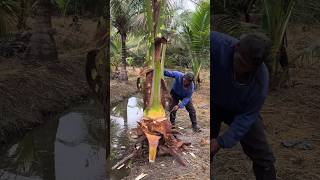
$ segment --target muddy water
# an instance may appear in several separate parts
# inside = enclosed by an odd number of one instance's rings
[[[92,100],[69,110],[55,119],[48,121],[43,125],[29,132],[17,142],[11,146],[1,150],[0,154],[0,179],[35,180],[49,179],[64,180],[94,180],[105,179],[106,156],[105,130],[105,126],[103,114],[100,107]]]
[[[110,131],[111,139],[111,152],[110,161],[108,161],[108,170],[119,161],[123,159],[130,151],[130,143],[127,135],[128,129],[137,127],[137,122],[142,118],[143,114],[143,102],[141,98],[137,96],[131,97],[111,108],[111,133]],[[108,171],[109,178],[112,180],[116,180],[121,179],[129,175],[131,163],[130,162],[125,164],[121,169],[116,169],[112,171]]]

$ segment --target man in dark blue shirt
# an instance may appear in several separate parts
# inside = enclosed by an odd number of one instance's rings
[[[215,155],[221,148],[230,148],[240,142],[245,153],[250,157],[253,162],[253,169],[257,180],[273,180],[276,178],[274,164],[274,156],[267,142],[266,138],[260,117],[260,111],[268,92],[269,77],[267,68],[264,62],[267,58],[270,52],[270,41],[264,36],[257,34],[250,34],[242,37],[238,40],[234,38],[224,34],[216,32],[211,32],[211,44],[210,57],[213,64],[211,69],[212,95],[212,101],[211,105],[212,109],[211,136],[211,157]],[[224,133],[220,135],[220,128],[222,121],[230,126]]]
[[[172,98],[172,101],[170,105],[170,120],[173,126],[174,124],[175,126],[176,113],[178,109],[181,109],[185,107],[186,109],[189,113],[190,121],[191,119],[192,127],[194,132],[200,132],[200,128],[197,126],[196,113],[195,109],[192,102],[192,95],[194,91],[194,77],[193,73],[189,72],[185,74],[182,73],[178,71],[173,71],[165,70],[164,73],[165,76],[170,77],[175,79],[170,93]],[[181,101],[180,103],[178,102]]]

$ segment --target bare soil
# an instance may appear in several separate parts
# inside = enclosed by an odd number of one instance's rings
[[[59,54],[59,58],[57,62],[47,63],[43,63],[37,67],[24,65],[23,54],[8,58],[0,57],[0,144],[6,144],[11,142],[13,137],[18,137],[28,130],[45,122],[58,113],[62,112],[67,108],[85,98],[90,92],[85,75],[86,52],[92,47],[90,43],[95,32],[95,28],[96,20],[85,19],[81,19],[82,25],[79,32],[72,32],[68,25],[71,23],[71,18],[57,18],[53,17],[53,26],[56,30],[55,40]],[[29,27],[32,27],[33,19],[28,19]]]
[[[126,98],[137,93],[138,91],[136,84],[137,78],[139,74],[140,70],[139,68],[135,68],[127,67],[128,73],[128,81],[110,80],[110,103],[112,107],[112,105],[122,101]]]
[[[18,62],[6,65],[6,67],[3,62],[0,67],[0,98],[1,96],[0,105],[1,112],[0,131],[0,142],[5,143],[11,139],[9,138],[22,133],[38,125],[45,122],[56,114],[63,111],[64,109],[86,97],[90,93],[84,74],[84,66],[83,59],[79,58],[72,58],[74,59],[63,60],[58,63],[43,64],[39,67],[33,67],[25,66],[15,67]]]
[[[262,116],[268,140],[274,152],[276,159],[276,163],[277,179],[282,180],[320,180],[320,130],[320,72],[319,74],[320,63],[316,62],[320,59],[318,59],[314,62],[297,62],[295,67],[290,68],[291,79],[290,80],[290,86],[286,88],[281,88],[270,92],[262,111]],[[228,150],[221,150],[217,155],[211,167],[213,175],[216,180],[232,179],[233,180],[254,180],[251,162],[244,154],[239,144],[235,147]],[[292,62],[297,54],[309,44],[317,41],[320,36],[319,28],[308,27],[308,31],[303,31],[302,26],[293,26],[289,28],[288,36],[289,56]],[[305,150],[295,147],[287,148],[282,145],[282,142],[290,140],[307,140],[311,146],[311,150]]]

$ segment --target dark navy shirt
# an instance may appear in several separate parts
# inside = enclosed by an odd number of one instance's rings
[[[178,71],[174,71],[164,70],[164,75],[168,77],[175,78],[174,82],[173,83],[172,89],[176,95],[177,94],[182,100],[180,104],[179,102],[179,108],[183,108],[185,106],[190,102],[192,95],[194,91],[194,85],[193,81],[191,85],[188,89],[184,88],[183,83],[183,78],[184,74]]]
[[[216,32],[211,32],[210,37],[210,47],[211,45],[210,54],[211,62],[213,62],[212,69],[211,70],[213,82],[211,82],[211,88],[213,88],[213,105],[227,110],[236,114],[235,118],[226,132],[217,138],[218,143],[224,148],[228,148],[232,147],[240,141],[250,128],[253,123],[259,118],[261,108],[264,102],[268,92],[268,86],[269,82],[268,75],[268,71],[265,64],[262,64],[252,76],[249,83],[245,85],[241,84],[234,80],[233,71],[233,63],[234,47],[238,40],[234,38],[224,34]]]

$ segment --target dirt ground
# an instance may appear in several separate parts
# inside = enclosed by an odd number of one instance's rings
[[[276,163],[277,179],[282,180],[320,180],[320,174],[320,122],[319,118],[320,114],[320,72],[319,74],[320,63],[302,65],[304,63],[299,63],[300,65],[290,69],[291,79],[291,87],[278,89],[270,92],[262,111],[262,116],[268,140],[274,152],[276,159]],[[217,155],[211,167],[215,180],[223,180],[227,179],[234,180],[255,180],[252,169],[251,162],[244,154],[239,144],[235,147],[228,150],[221,150]],[[289,55],[291,59],[294,57],[295,53],[299,51],[306,42],[312,40],[316,41],[319,37],[320,33],[316,28],[302,33],[302,28],[292,27],[288,33]],[[303,140],[308,143],[310,150],[304,150],[298,147],[285,147],[281,143],[293,140]]]
[[[178,137],[193,144],[188,149],[188,151],[183,156],[186,160],[188,162],[186,168],[176,162],[173,157],[169,156],[161,157],[157,157],[156,163],[148,163],[148,154],[146,153],[141,157],[133,159],[132,167],[130,175],[125,179],[134,179],[142,173],[148,174],[144,179],[148,179],[152,180],[161,179],[209,179],[210,173],[209,149],[210,125],[210,100],[209,73],[206,71],[202,73],[203,78],[203,82],[193,95],[193,102],[197,112],[197,117],[198,123],[202,130],[202,133],[193,133],[191,126],[191,122],[188,115],[188,113],[185,109],[177,111],[177,116],[176,123],[177,127],[184,128],[179,131],[183,134]],[[111,88],[111,94],[118,92]],[[189,153],[192,153],[196,156],[194,157]],[[111,96],[112,99],[115,96]]]
[[[1,98],[0,105],[1,110],[0,133],[0,142],[3,143],[7,142],[9,137],[15,136],[33,128],[38,125],[41,124],[66,108],[84,98],[89,94],[89,89],[84,74],[79,72],[84,72],[84,63],[81,63],[82,58],[74,58],[54,64],[44,64],[39,67],[27,67],[13,68],[9,65],[5,67],[2,63],[0,70],[1,74],[0,79],[0,94]]]
[[[81,21],[82,25],[79,33],[72,32],[68,25],[71,21],[71,18],[56,18],[52,18],[53,26],[56,30],[55,39],[59,55],[58,62],[50,63],[44,63],[37,67],[23,65],[22,53],[9,58],[0,57],[0,144],[10,143],[12,141],[11,137],[16,137],[38,125],[43,123],[51,117],[72,105],[77,103],[90,94],[90,90],[86,81],[85,72],[86,53],[90,48],[91,39],[94,36],[96,20],[84,19]],[[28,22],[31,27],[33,19],[29,19]]]
[[[110,80],[110,102],[111,106],[114,104],[123,101],[125,97],[126,98],[138,92],[137,86],[136,85],[137,77],[139,74],[140,70],[139,68],[135,68],[127,67],[128,71],[128,81],[126,81]]]

